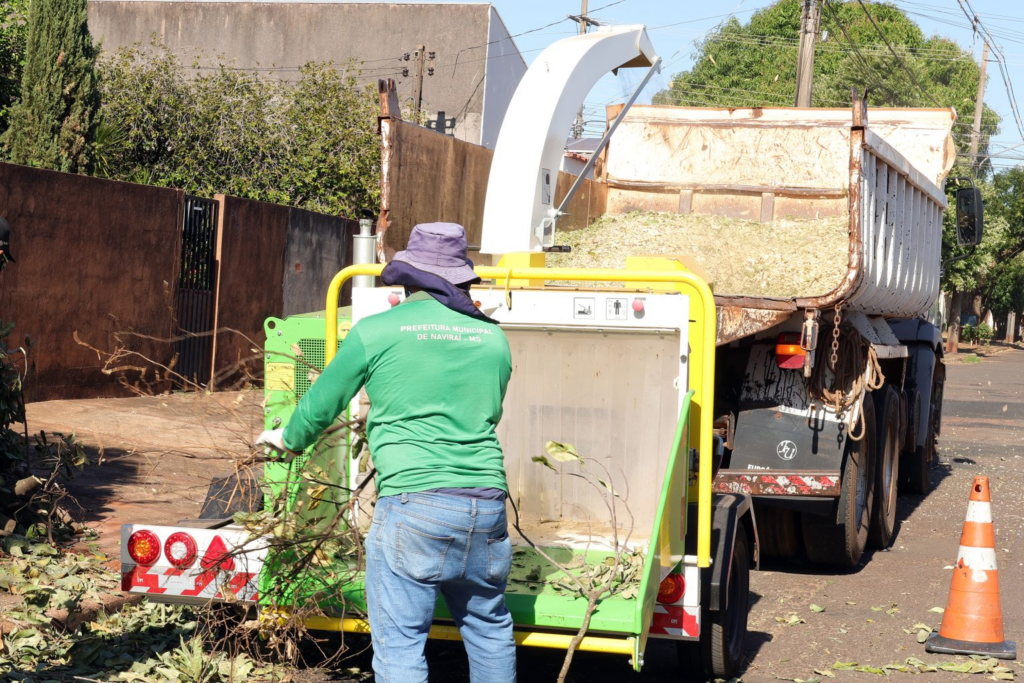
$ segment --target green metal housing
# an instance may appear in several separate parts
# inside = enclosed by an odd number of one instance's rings
[[[685,395],[666,472],[661,489],[656,519],[637,590],[605,596],[600,602],[590,624],[590,632],[634,637],[636,649],[642,653],[651,621],[662,573],[676,570],[685,552],[685,513],[690,481],[688,449],[691,391]],[[324,363],[325,323],[322,312],[266,320],[266,397],[265,420],[268,429],[284,426]],[[265,466],[266,504],[308,525],[321,526],[329,522],[345,499],[345,489],[318,490],[324,477],[347,488],[351,483],[350,468],[358,465],[351,459],[351,442],[346,439],[319,444],[288,464],[272,463]],[[517,627],[576,631],[581,627],[588,601],[558,582],[561,571],[526,546],[515,551],[506,600]],[[278,607],[296,606],[311,600],[335,616],[350,616],[366,609],[361,572],[331,557],[321,572],[305,573],[296,582],[292,570],[298,558],[293,552],[267,561],[261,581],[261,595],[278,597]],[[339,310],[339,348],[351,323],[351,310]],[[571,561],[573,552],[564,548],[545,548],[546,552],[564,565]],[[611,554],[600,551],[578,551],[589,565],[601,563]],[[435,614],[440,620],[452,619],[441,597]],[[311,498],[320,495],[320,502],[311,509]],[[640,658],[634,657],[634,667],[639,668]]]

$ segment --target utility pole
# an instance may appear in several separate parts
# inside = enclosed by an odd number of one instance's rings
[[[415,60],[415,70],[412,96],[415,119],[418,124],[422,106],[423,80],[425,75],[434,76],[434,65],[435,53],[426,51],[424,45],[417,45],[411,56],[408,52],[403,56],[404,61]],[[402,76],[409,77],[409,68],[402,68]]]
[[[588,31],[588,26],[593,25],[598,25],[597,21],[591,19],[587,16],[588,10],[588,0],[581,0],[581,10],[579,15],[570,15],[569,19],[577,21],[579,25],[579,35],[585,35]],[[582,105],[578,111],[577,117],[572,128],[572,137],[577,138],[581,138],[583,134],[584,124],[584,113]]]
[[[978,155],[981,133],[981,128],[983,109],[983,102],[986,83],[986,76],[989,47],[987,41],[983,41],[983,54],[980,66],[980,77],[978,87],[971,141],[970,146],[971,163],[974,170],[974,174],[976,177],[980,164],[980,160]]]
[[[814,50],[820,24],[821,10],[817,0],[803,0],[801,16],[801,28],[797,72],[797,89],[795,107],[810,107],[813,81],[814,59]]]

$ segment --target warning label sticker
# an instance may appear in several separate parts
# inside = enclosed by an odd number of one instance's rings
[[[610,298],[606,300],[606,320],[628,320],[628,315],[627,311],[628,307],[628,300],[624,298]]]
[[[595,319],[595,298],[589,297],[574,297],[574,319],[592,320]]]
[[[265,370],[265,388],[269,391],[292,391],[294,388],[294,378],[295,366],[291,363],[267,363]]]

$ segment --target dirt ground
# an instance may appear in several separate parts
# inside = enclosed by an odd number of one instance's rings
[[[234,459],[244,455],[262,428],[262,390],[216,394],[176,394],[153,397],[38,402],[27,405],[27,417],[32,431],[75,433],[86,446],[92,458],[101,460],[100,466],[90,466],[72,482],[71,489],[81,507],[84,518],[99,534],[99,548],[113,558],[118,556],[119,526],[126,522],[170,523],[198,515],[211,479],[234,472]]]
[[[914,656],[932,664],[954,658],[925,654],[911,626],[920,622],[938,628],[942,616],[930,609],[944,606],[972,478],[982,474],[991,478],[1006,637],[1024,640],[1024,350],[1011,349],[978,362],[949,366],[938,465],[933,472],[934,491],[928,496],[900,496],[898,534],[890,551],[872,553],[852,572],[836,574],[796,562],[763,566],[751,578],[752,604],[747,645],[748,666],[742,678],[749,682],[812,678],[815,669],[827,670],[837,661],[880,667]],[[210,478],[232,471],[232,458],[243,452],[260,428],[260,393],[253,392],[202,397],[183,395],[156,398],[35,403],[28,408],[32,429],[75,431],[89,445],[103,449],[105,463],[76,480],[74,488],[89,520],[99,529],[102,548],[117,552],[117,528],[123,521],[170,521],[197,515]],[[646,681],[656,683],[681,680],[673,645],[654,641],[648,646],[644,673],[633,675],[624,657],[578,654],[571,681]],[[431,643],[427,652],[437,681],[468,681],[468,670],[460,644]],[[533,681],[554,680],[562,661],[559,651],[519,650],[519,679]],[[299,674],[302,681],[353,680],[343,671],[346,666],[370,667],[368,655],[349,660],[337,673],[312,671]],[[834,681],[870,680],[871,674],[837,670]],[[929,676],[938,681],[979,678],[940,671]],[[780,622],[794,614],[805,621],[792,627]],[[824,612],[811,612],[811,603],[824,608]]]

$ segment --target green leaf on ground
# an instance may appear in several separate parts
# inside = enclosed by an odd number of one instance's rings
[[[826,611],[825,607],[812,603],[809,607],[810,611],[817,613],[821,613]]]

